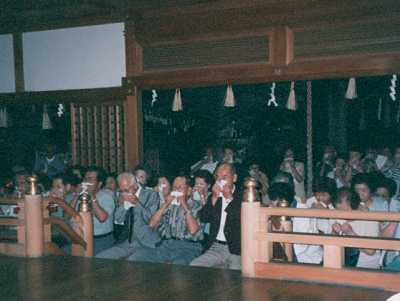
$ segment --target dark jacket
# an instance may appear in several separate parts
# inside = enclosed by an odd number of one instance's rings
[[[230,253],[237,255],[240,255],[241,247],[241,212],[242,194],[239,192],[235,192],[232,201],[228,205],[225,210],[227,213],[224,231]],[[216,239],[220,225],[222,205],[222,198],[218,198],[216,202],[215,206],[213,206],[211,200],[211,195],[206,204],[200,212],[200,221],[206,223],[210,223],[210,234],[208,238],[208,242],[206,245],[209,247]]]

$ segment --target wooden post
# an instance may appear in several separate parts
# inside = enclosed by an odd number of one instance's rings
[[[138,87],[134,87],[130,89],[130,95],[128,95],[126,100],[124,112],[125,112],[125,141],[126,153],[127,169],[129,170],[142,161],[143,157],[143,135],[142,116],[141,93]]]
[[[24,221],[24,224],[22,224],[18,225],[17,230],[17,238],[18,244],[26,245],[25,244],[25,235],[26,237],[25,230],[25,203],[23,199],[22,199],[18,201],[18,205],[19,209],[18,214],[18,220],[20,221]]]
[[[307,138],[307,195],[310,196],[312,195],[313,179],[313,130],[312,115],[313,117],[312,108],[312,81],[308,80],[307,83]]]
[[[19,32],[13,34],[13,39],[14,59],[15,81],[15,86],[16,92],[23,92],[25,91],[25,87],[23,61],[23,43],[22,34],[23,33]]]
[[[81,197],[81,201],[80,210],[79,214],[82,220],[82,229],[83,233],[82,233],[84,241],[86,242],[86,247],[83,255],[86,257],[93,257],[93,246],[94,242],[93,231],[93,219],[90,206],[89,203],[89,199],[86,195],[82,195]]]
[[[343,267],[344,261],[344,248],[340,246],[336,246],[326,245],[324,247],[324,267],[331,268],[341,269]]]
[[[257,201],[256,181],[253,179],[248,179],[245,183],[246,188],[243,197],[243,201],[241,211],[241,255],[242,275],[249,277],[255,277],[255,263],[257,259],[259,250],[258,249],[258,243],[256,239],[256,233],[259,227],[259,222],[260,202]]]
[[[141,97],[140,88],[132,85],[129,78],[132,76],[137,76],[143,72],[143,49],[136,39],[135,32],[135,26],[133,22],[127,21],[125,25],[126,64],[127,88],[128,86],[127,96],[124,109],[125,117],[125,131],[126,169],[131,169],[142,161],[143,157],[143,134]]]
[[[30,190],[29,194],[25,196],[25,209],[24,207],[25,215],[25,237],[26,255],[29,257],[39,257],[43,255],[44,251],[44,239],[43,218],[43,214],[42,201],[41,196],[36,194],[37,190],[35,185],[37,180],[34,176],[27,179],[30,183]]]

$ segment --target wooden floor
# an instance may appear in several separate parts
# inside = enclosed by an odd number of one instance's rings
[[[183,300],[187,301],[200,300],[264,300],[268,301],[293,300],[298,301],[302,300],[313,301],[322,300],[339,301],[343,300],[354,301],[373,301],[386,300],[392,293],[374,290],[355,288],[308,284],[292,282],[242,278],[239,272],[205,268],[195,268],[183,266],[166,265],[95,259],[87,259],[75,257],[47,257],[39,259],[30,259],[0,256],[0,300],[119,300]]]

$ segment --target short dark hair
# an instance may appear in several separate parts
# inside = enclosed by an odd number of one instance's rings
[[[85,174],[89,172],[96,172],[96,180],[99,182],[104,183],[104,175],[103,171],[96,166],[90,166],[86,169]]]
[[[287,183],[277,182],[278,183],[274,183],[269,187],[268,191],[268,195],[271,201],[273,201],[279,199],[283,199],[287,200],[290,204],[293,202],[294,198],[294,192],[291,186]]]
[[[375,189],[372,176],[370,174],[364,173],[359,173],[354,176],[352,180],[352,188],[354,189],[356,185],[364,184],[365,185],[369,188],[372,193]]]
[[[80,181],[79,177],[72,173],[66,173],[68,174],[63,174],[61,177],[63,181],[64,184],[69,184],[73,186],[78,186],[80,184],[81,180]]]
[[[352,209],[354,210],[358,209],[359,205],[361,201],[359,197],[359,195],[349,188],[345,187],[341,187],[343,188],[338,189],[336,199],[335,197],[334,203],[335,205],[338,204],[340,199],[347,198],[349,202]]]
[[[382,176],[378,179],[375,187],[376,189],[381,188],[385,188],[388,190],[390,198],[391,198],[396,194],[397,190],[397,185],[395,181],[393,180]]]
[[[325,192],[330,194],[332,198],[335,198],[337,188],[336,183],[333,179],[326,177],[320,177],[315,183],[313,189],[314,193],[319,192]]]
[[[212,175],[209,171],[205,170],[199,170],[194,174],[194,178],[201,178],[209,185],[211,185],[213,181],[213,179]]]

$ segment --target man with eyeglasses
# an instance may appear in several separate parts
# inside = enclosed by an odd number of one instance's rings
[[[159,195],[152,190],[142,187],[137,183],[136,178],[132,173],[121,173],[117,179],[119,188],[117,206],[114,215],[114,224],[119,225],[123,225],[123,230],[116,241],[116,245],[98,254],[96,257],[100,258],[119,259],[126,258],[132,255],[139,246],[145,246],[153,249],[160,240],[160,237],[157,231],[148,226],[150,219],[159,207]]]

